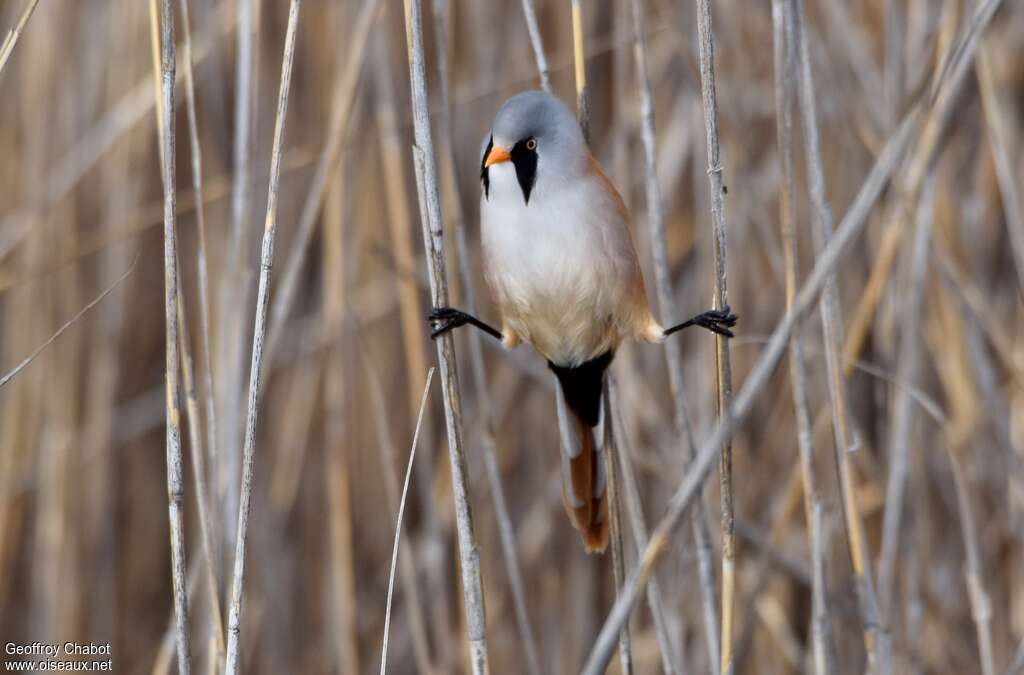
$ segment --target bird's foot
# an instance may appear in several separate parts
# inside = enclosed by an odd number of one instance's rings
[[[719,310],[708,310],[678,325],[665,330],[663,334],[665,337],[691,326],[699,326],[730,339],[735,336],[729,329],[735,325],[739,317],[732,313],[728,305]]]
[[[427,318],[432,328],[431,338],[434,339],[453,329],[467,324],[471,322],[472,318],[469,314],[453,308],[447,307],[432,308]]]
[[[738,320],[738,316],[732,313],[730,308],[727,304],[725,307],[719,310],[708,310],[696,316],[692,319],[693,325],[698,325],[719,335],[729,338],[734,337],[734,333],[729,329],[735,326]]]

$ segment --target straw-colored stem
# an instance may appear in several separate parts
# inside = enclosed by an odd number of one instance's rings
[[[546,92],[551,93],[550,73],[543,45],[533,0],[522,0],[522,7],[534,56],[536,61],[542,88]]]
[[[849,452],[853,442],[849,423],[845,376],[841,367],[842,331],[835,277],[834,273],[827,278],[820,304],[829,388],[835,438],[835,455],[851,560],[855,577],[866,651],[872,668],[876,665],[880,625],[863,526],[857,502],[857,487]],[[792,0],[793,46],[799,75],[797,88],[800,106],[810,196],[814,212],[813,224],[814,246],[819,255],[833,235],[832,215],[825,192],[813,79],[811,74],[802,0]]]
[[[38,4],[39,0],[29,0],[15,27],[10,30],[8,34],[0,45],[0,72],[1,74],[28,21]]]
[[[178,295],[177,252],[175,225],[176,194],[175,189],[175,52],[172,0],[163,0],[160,6],[162,115],[161,136],[164,203],[164,256],[166,351],[165,377],[166,391],[166,453],[168,502],[171,543],[171,562],[178,668],[180,675],[188,675],[191,667],[191,653],[188,624],[188,605],[185,568],[182,457],[180,441],[178,323],[177,309]]]
[[[396,448],[392,437],[388,415],[390,410],[386,402],[379,375],[370,365],[369,353],[364,346],[359,345],[364,358],[366,377],[369,386],[370,400],[375,413],[375,425],[386,495],[390,510],[395,516],[396,524],[401,495],[395,470],[396,462]],[[405,598],[406,614],[412,645],[413,656],[418,672],[428,675],[436,672],[432,663],[427,635],[427,621],[423,609],[420,584],[417,580],[413,553],[406,549],[406,553],[398,556],[400,581]]]
[[[948,442],[944,444],[951,463],[961,528],[966,555],[965,579],[967,586],[971,615],[975,624],[979,651],[980,669],[982,675],[995,675],[992,632],[991,627],[993,612],[990,599],[985,589],[984,575],[979,552],[978,527],[974,518],[968,491],[968,483],[959,460]]]
[[[190,457],[193,464],[192,471],[200,524],[202,548],[208,584],[212,639],[218,662],[224,658],[224,627],[220,603],[219,588],[213,531],[213,518],[209,503],[209,493],[204,447],[202,441],[201,419],[194,378],[193,360],[188,342],[188,324],[181,293],[179,291],[176,303],[177,307],[182,383],[184,390],[188,423]]]
[[[607,378],[603,387],[602,403],[604,420],[603,427],[604,433],[603,450],[607,482],[606,486],[609,511],[609,533],[616,598],[621,593],[625,577],[625,563],[622,530],[620,484],[616,457],[619,449],[615,447],[610,392]],[[633,652],[628,621],[623,626],[619,636],[619,653],[621,672],[625,675],[631,675],[633,671]]]
[[[586,65],[584,27],[581,0],[571,0],[571,9],[573,36],[573,51],[575,86],[577,101],[577,117],[584,136],[588,143],[591,141],[591,116],[589,96],[586,77]]]
[[[202,185],[202,160],[197,118],[193,69],[193,56],[189,9],[189,0],[180,0],[183,36],[183,65],[191,159],[193,194],[197,232],[196,270],[198,287],[199,313],[199,325],[201,342],[203,397],[206,419],[206,452],[208,457],[217,457],[217,433],[213,369],[210,345],[211,323],[210,295],[208,277],[208,252]],[[211,529],[210,533],[214,546],[208,553],[216,561],[220,560],[221,540],[216,529]],[[216,485],[216,478],[207,474],[205,481]],[[221,647],[223,640],[223,625],[219,627]],[[205,491],[207,498],[212,494]],[[221,623],[218,615],[216,622]]]
[[[979,50],[976,66],[976,73],[980,88],[982,105],[985,117],[987,137],[995,165],[998,185],[1014,260],[1021,289],[1024,290],[1024,205],[1021,200],[1011,152],[1010,135],[1005,125],[1007,120],[1003,113],[992,71],[991,58],[987,53],[992,49],[984,45]]]
[[[663,325],[673,325],[677,319],[667,251],[667,238],[662,197],[656,171],[656,147],[654,105],[647,65],[647,55],[643,29],[643,12],[639,0],[631,0],[634,57],[637,65],[637,78],[641,85],[640,98],[641,135],[644,151],[645,183],[647,206],[657,296]],[[712,674],[720,673],[720,642],[712,557],[712,547],[706,510],[702,499],[697,501],[693,514],[693,532],[697,556],[705,639]],[[673,398],[675,431],[686,448],[688,461],[691,465],[697,456],[691,423],[687,411],[684,387],[682,349],[678,339],[669,339],[664,342],[670,389]]]
[[[917,127],[918,116],[912,112],[887,144],[839,227],[818,258],[811,273],[795,299],[793,308],[776,327],[727,414],[721,417],[710,435],[701,446],[688,472],[669,501],[666,514],[662,517],[640,559],[638,565],[628,577],[622,593],[613,606],[595,642],[582,675],[601,675],[615,650],[617,632],[628,618],[639,593],[646,584],[656,564],[669,547],[669,540],[682,517],[699,492],[723,443],[727,441],[749,412],[755,401],[768,383],[787,345],[792,332],[806,319],[827,279],[852,241],[862,230],[869,214],[901,157],[912,131]]]
[[[913,417],[913,407],[909,392],[917,377],[920,338],[921,305],[931,235],[934,205],[934,179],[927,182],[918,210],[915,236],[908,260],[909,268],[909,290],[904,295],[905,303],[896,309],[902,329],[900,336],[897,379],[902,386],[898,389],[894,400],[889,442],[889,472],[887,482],[881,546],[878,567],[879,598],[883,616],[892,617],[892,600],[895,589],[896,562],[902,540],[901,530],[905,488],[909,471],[908,464]]]
[[[714,41],[710,5],[710,0],[697,0],[701,86],[706,137],[707,171],[709,183],[715,265],[714,306],[719,309],[728,306],[728,295],[726,269],[726,229],[723,179],[719,148],[718,119],[714,63]],[[721,673],[728,674],[732,672],[732,660],[735,586],[735,544],[733,502],[732,451],[731,442],[727,441],[722,445],[720,457],[720,478],[722,545],[721,644]],[[718,401],[719,416],[725,415],[732,401],[732,372],[728,339],[716,334],[716,354]]]
[[[493,410],[483,356],[482,338],[478,331],[471,331],[468,335],[472,375],[481,420],[480,447],[499,531],[499,540],[509,582],[527,673],[537,675],[541,673],[540,658],[526,604],[526,589],[516,549],[516,537],[506,498],[499,465],[497,444],[495,440]],[[455,131],[452,124],[448,60],[448,30],[450,19],[450,4],[445,0],[434,0],[435,28],[438,35],[438,80],[441,113],[439,122],[442,178],[448,189],[452,226],[455,231],[459,278],[466,312],[476,313],[476,304],[469,266],[470,256],[466,242],[466,221],[458,185],[454,142]]]
[[[352,495],[350,453],[345,450],[345,438],[353,418],[349,384],[355,379],[349,371],[351,364],[345,353],[353,343],[344,337],[343,326],[350,294],[348,286],[349,264],[354,258],[354,251],[345,243],[346,195],[347,174],[339,168],[331,183],[337,187],[327,194],[322,225],[323,248],[322,287],[323,339],[331,346],[328,351],[324,376],[324,433],[326,457],[326,471],[325,480],[328,492],[331,564],[334,571],[332,594],[338,639],[335,645],[338,671],[347,675],[355,675],[360,672],[360,655],[358,635],[359,599],[356,589],[356,557],[359,549],[354,545],[355,516]]]
[[[380,671],[381,675],[386,675],[386,669],[391,611],[395,577],[402,529],[402,523],[406,502],[411,481],[413,464],[431,383],[435,369],[431,367],[426,377],[426,381],[417,418],[396,520],[395,534],[389,576],[382,645],[381,667]]]
[[[799,332],[793,332],[789,347],[789,362],[803,489],[805,514],[812,557],[812,639],[813,659],[817,675],[824,675],[835,672],[835,656],[831,648],[831,627],[826,604],[827,590],[824,586],[824,552],[821,529],[822,508],[815,475],[813,437],[811,429],[803,346]],[[776,133],[782,179],[779,216],[785,265],[786,311],[792,311],[797,285],[797,241],[794,212],[795,190],[793,162],[793,102],[797,76],[792,35],[792,4],[783,0],[773,0],[772,5],[776,116]]]
[[[235,54],[235,106],[233,122],[231,196],[230,201],[228,246],[223,256],[224,268],[218,285],[218,329],[216,333],[217,361],[220,379],[218,387],[219,427],[220,437],[217,444],[221,452],[211,464],[211,473],[218,477],[218,495],[223,517],[222,535],[224,548],[228,550],[236,539],[235,523],[240,489],[238,481],[241,473],[240,443],[244,357],[243,324],[251,299],[250,225],[250,162],[254,98],[253,76],[255,67],[253,54],[255,37],[253,0],[237,0],[234,7],[238,25]],[[230,564],[230,558],[226,556],[226,564]]]
[[[380,0],[365,0],[352,27],[351,40],[334,84],[330,120],[325,143],[318,159],[295,231],[294,238],[279,285],[280,289],[273,304],[266,350],[268,362],[273,360],[301,282],[308,249],[327,190],[329,179],[338,163],[345,134],[354,105],[362,65],[366,55],[366,47],[374,20],[377,16]]]
[[[643,507],[636,476],[634,472],[625,430],[621,416],[621,404],[614,378],[609,378],[607,395],[608,403],[612,411],[612,442],[620,444],[615,446],[621,478],[621,484],[634,541],[637,556],[642,552],[648,541],[649,532],[643,512]],[[647,584],[646,595],[651,612],[665,675],[673,675],[678,672],[682,672],[682,661],[670,637],[663,604],[663,599],[656,573]]]
[[[468,486],[468,474],[464,452],[460,397],[452,334],[446,333],[436,341],[443,393],[449,452],[465,615],[471,670],[476,675],[488,672],[488,663],[483,589],[480,570],[480,557],[474,532]],[[448,292],[437,176],[427,97],[421,7],[419,0],[404,0],[414,131],[413,156],[421,207],[421,217],[433,307],[448,306]]]
[[[301,0],[291,0],[282,63],[280,87],[277,104],[266,214],[261,255],[260,272],[249,381],[249,391],[247,409],[236,544],[229,610],[227,651],[225,665],[226,675],[237,675],[240,667],[239,645],[242,616],[242,596],[244,580],[246,538],[251,500],[254,465],[255,436],[258,412],[260,374],[269,294],[270,274],[273,260],[282,142],[288,103],[299,13]]]

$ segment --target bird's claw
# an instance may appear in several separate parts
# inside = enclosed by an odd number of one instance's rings
[[[448,331],[466,324],[469,320],[469,316],[460,310],[448,307],[441,307],[437,308],[433,308],[426,318],[432,327],[431,339],[435,339]]]
[[[703,327],[717,334],[730,338],[734,337],[734,333],[729,329],[735,326],[738,320],[737,315],[733,314],[730,307],[727,305],[719,310],[709,310],[694,318],[694,323]]]

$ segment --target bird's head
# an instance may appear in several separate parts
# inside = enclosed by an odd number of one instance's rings
[[[509,98],[498,111],[490,133],[485,139],[481,162],[481,177],[485,198],[489,198],[491,190],[520,189],[525,204],[529,204],[531,197],[551,189],[560,183],[583,175],[589,153],[582,132],[574,115],[558,98],[540,91],[527,91]]]

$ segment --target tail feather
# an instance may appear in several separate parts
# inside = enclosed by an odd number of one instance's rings
[[[603,438],[603,420],[601,401],[604,372],[613,357],[611,351],[572,369],[548,363],[558,378],[557,408],[562,452],[563,502],[572,524],[579,531],[588,554],[602,552],[607,548],[609,529],[605,468],[602,460]]]

